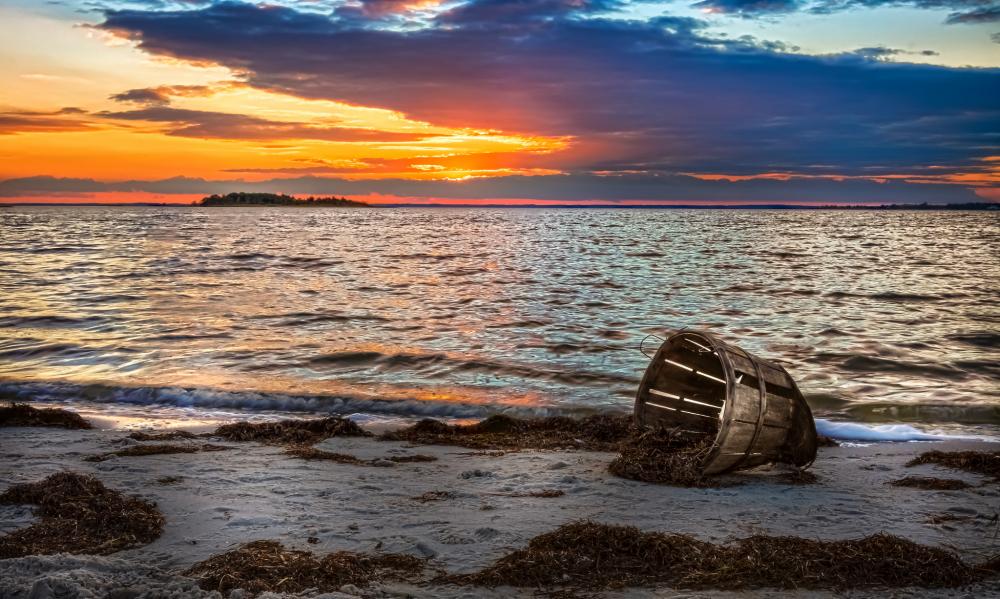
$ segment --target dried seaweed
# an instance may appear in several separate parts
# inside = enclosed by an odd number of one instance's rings
[[[559,587],[592,590],[658,584],[680,588],[738,590],[754,588],[813,589],[840,589],[864,587],[956,587],[977,580],[976,570],[963,563],[955,554],[882,533],[856,540],[830,541],[758,535],[727,545],[711,544],[686,535],[643,532],[636,528],[581,521],[567,524],[554,531],[533,538],[525,548],[514,551],[478,573],[448,577],[449,582],[484,586]]]
[[[816,442],[818,447],[839,447],[840,443],[836,440],[832,438],[825,436],[821,435],[817,435]]]
[[[260,423],[241,422],[219,426],[213,433],[229,441],[253,441],[269,444],[313,444],[330,437],[339,436],[372,436],[351,420],[338,417],[328,417],[319,419],[294,419]]]
[[[134,440],[141,441],[159,441],[184,440],[197,438],[199,435],[187,431],[179,430],[174,430],[157,433],[150,433],[139,431],[129,434],[128,437]]]
[[[352,465],[382,467],[391,466],[397,463],[407,463],[430,462],[437,461],[436,457],[419,454],[400,456],[394,456],[364,460],[353,455],[324,451],[311,446],[301,445],[288,448],[285,453],[294,457],[309,460],[323,460]]]
[[[573,448],[596,451],[612,451],[636,429],[632,417],[623,415],[595,415],[580,419],[561,417],[551,417],[535,419],[524,419],[501,415],[494,415],[478,423],[470,425],[451,425],[432,419],[425,419],[409,427],[386,433],[380,438],[384,440],[404,441],[412,443],[460,446],[480,450],[505,450]]]
[[[526,548],[514,551],[480,572],[451,578],[452,582],[493,587],[497,586],[534,587],[569,586],[596,589],[639,585],[680,580],[696,558],[705,559],[712,550],[712,545],[685,535],[668,535],[656,533],[644,533],[633,527],[608,526],[584,521],[567,524],[554,531],[533,538]]]
[[[453,499],[457,497],[455,493],[447,491],[428,491],[419,496],[411,497],[411,500],[423,503],[448,499]]]
[[[565,494],[564,490],[552,489],[545,489],[543,490],[524,492],[500,493],[491,493],[488,495],[499,496],[515,497],[550,498],[554,498],[564,496]]]
[[[703,461],[713,444],[713,436],[706,434],[692,434],[670,429],[659,429],[638,432],[621,445],[621,454],[609,464],[609,471],[616,476],[646,482],[692,487],[717,486],[721,483],[717,480],[706,479],[703,473]]]
[[[909,476],[898,480],[892,481],[888,484],[899,487],[907,487],[928,490],[960,490],[970,488],[973,486],[962,480],[956,479],[948,479],[931,477]]]
[[[1000,555],[995,555],[976,566],[977,570],[985,577],[993,577],[998,574],[1000,574]]]
[[[924,521],[924,523],[932,525],[939,525],[954,522],[960,522],[971,521],[975,519],[974,516],[968,515],[961,515],[949,513],[937,513],[929,515]]]
[[[8,406],[0,407],[0,427],[57,427],[69,429],[93,429],[92,424],[74,412],[58,408],[36,408],[26,404],[12,403]]]
[[[38,506],[33,513],[41,520],[0,538],[0,559],[36,555],[45,555],[59,553],[107,554],[151,542],[162,534],[165,519],[152,503],[107,488],[95,477],[62,471],[39,482],[14,485],[0,495],[0,504],[34,504]]]
[[[214,444],[192,445],[164,444],[151,444],[147,445],[137,445],[105,454],[96,455],[84,458],[85,461],[92,462],[102,462],[116,456],[121,457],[130,457],[186,453],[222,451],[230,449],[229,447]]]
[[[413,455],[395,456],[390,456],[383,459],[398,463],[424,463],[437,461],[438,457],[421,454],[411,454]]]
[[[950,468],[962,470],[995,478],[1000,478],[1000,451],[992,452],[968,451],[947,452],[937,451],[932,451],[923,453],[906,464],[909,467],[926,464],[934,464]]]
[[[807,470],[799,470],[798,469],[782,474],[778,479],[783,483],[791,485],[807,485],[816,484],[820,479],[813,473]]]
[[[320,592],[332,592],[347,584],[363,586],[379,579],[398,579],[417,574],[423,569],[424,562],[416,557],[402,554],[386,554],[376,555],[341,551],[321,557],[306,551],[288,549],[276,541],[262,540],[243,545],[233,550],[210,558],[191,567],[184,574],[197,579],[201,589],[226,593],[235,589],[241,589],[254,596],[264,592],[297,593],[310,589]]]
[[[295,446],[286,449],[285,453],[291,456],[307,460],[317,460],[330,461],[343,464],[360,465],[371,465],[353,455],[325,451],[309,446]]]

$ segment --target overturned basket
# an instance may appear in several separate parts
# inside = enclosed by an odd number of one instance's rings
[[[704,473],[714,474],[776,462],[785,462],[804,468],[815,460],[817,445],[815,424],[810,410],[793,380],[782,366],[759,358],[738,347],[725,343],[708,333],[685,330],[671,336],[661,345],[648,366],[639,388],[635,404],[635,416],[639,426],[679,428],[716,435],[714,444],[704,461]]]

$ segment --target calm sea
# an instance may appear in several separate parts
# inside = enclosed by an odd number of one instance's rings
[[[628,409],[647,359],[638,349],[643,337],[689,326],[711,330],[750,351],[784,362],[821,418],[992,434],[1000,427],[1000,214],[980,212],[754,211],[527,209],[371,209],[19,207],[0,210],[0,397],[72,402],[101,410],[180,410],[183,414],[352,413],[373,418],[427,416],[470,419],[500,410],[537,414]]]

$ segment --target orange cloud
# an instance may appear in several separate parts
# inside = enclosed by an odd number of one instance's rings
[[[115,101],[140,105],[124,110],[85,110],[77,108],[42,112],[18,110],[0,114],[0,179],[46,174],[107,180],[182,176],[224,179],[245,173],[250,180],[266,178],[269,173],[312,174],[337,172],[356,178],[381,177],[452,180],[489,176],[554,174],[562,171],[535,164],[540,156],[561,151],[572,142],[567,138],[513,134],[499,131],[444,127],[408,118],[398,112],[323,100],[311,100],[253,88],[235,81],[208,85],[187,85],[138,88],[110,95]]]

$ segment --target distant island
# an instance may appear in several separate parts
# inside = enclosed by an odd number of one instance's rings
[[[203,198],[194,205],[202,207],[251,206],[292,206],[343,207],[371,207],[368,204],[343,198],[331,197],[310,197],[302,199],[283,194],[257,193],[248,193],[236,192],[222,196],[214,194]]]

